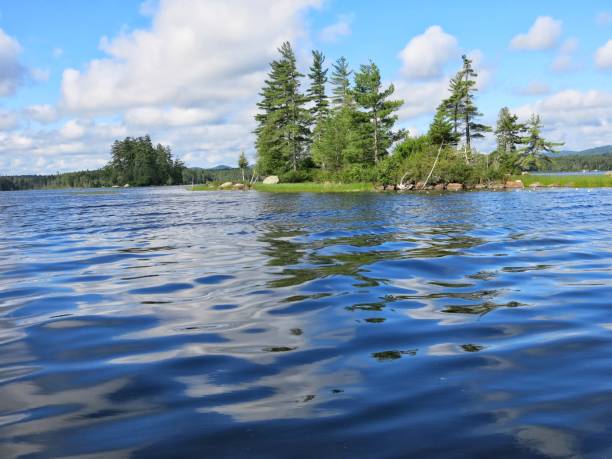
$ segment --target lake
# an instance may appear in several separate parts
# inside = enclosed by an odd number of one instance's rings
[[[252,192],[194,192],[171,188],[5,192],[0,194],[0,458],[347,457],[533,458],[604,457],[612,454],[612,189],[582,190],[555,189],[447,194],[271,194]]]

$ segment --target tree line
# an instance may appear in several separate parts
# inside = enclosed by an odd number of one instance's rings
[[[407,174],[417,181],[430,169],[435,158],[437,167],[433,180],[482,182],[522,171],[540,169],[548,160],[547,153],[553,152],[561,144],[546,140],[542,135],[542,120],[536,113],[524,124],[507,107],[501,108],[495,128],[480,122],[482,115],[476,104],[478,75],[469,56],[462,56],[462,65],[449,82],[448,95],[438,106],[426,135],[412,137],[404,130],[396,128],[398,112],[405,101],[393,98],[395,90],[393,84],[383,85],[378,65],[371,61],[353,71],[343,56],[326,68],[324,55],[319,51],[312,51],[312,63],[306,76],[298,71],[295,53],[288,41],[278,49],[279,57],[272,62],[257,104],[256,129],[257,173],[263,175],[279,175],[282,181],[320,180],[392,182]],[[473,147],[473,140],[481,138],[487,133],[494,133],[498,148],[488,156],[480,153]]]
[[[50,175],[31,175],[8,177],[0,177],[0,190],[11,190],[41,188],[80,188],[131,185],[132,186],[173,185],[185,183],[185,164],[179,159],[173,157],[170,147],[159,144],[153,145],[150,136],[146,135],[141,137],[127,137],[122,140],[116,140],[111,147],[111,161],[101,169],[90,171],[81,171]]]

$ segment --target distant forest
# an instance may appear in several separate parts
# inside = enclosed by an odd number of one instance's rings
[[[179,159],[174,158],[169,147],[159,144],[154,146],[149,136],[133,138],[128,137],[120,141],[115,141],[111,147],[111,160],[106,166],[98,170],[61,173],[49,175],[0,176],[0,191],[54,188],[91,188],[117,186],[126,186],[175,185],[221,181],[241,181],[245,173],[249,178],[252,172],[245,160],[241,160],[242,168],[207,169],[186,167]]]

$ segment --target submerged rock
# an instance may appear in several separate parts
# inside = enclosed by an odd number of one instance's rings
[[[459,183],[449,183],[446,187],[447,190],[450,191],[460,191],[464,189],[463,184]]]
[[[278,176],[272,175],[273,176],[268,176],[263,180],[263,184],[278,184],[279,182],[279,178]]]

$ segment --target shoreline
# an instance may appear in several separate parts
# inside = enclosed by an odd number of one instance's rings
[[[424,186],[423,182],[412,183],[403,186],[391,185],[385,186],[362,182],[350,183],[323,183],[313,182],[268,184],[258,183],[251,186],[240,183],[227,182],[220,185],[216,184],[188,186],[187,191],[239,191],[252,190],[261,192],[282,193],[295,193],[302,192],[325,193],[378,192],[408,192],[413,193],[432,192],[487,191],[504,191],[526,189],[531,190],[549,188],[612,188],[612,176],[606,175],[549,175],[545,176],[537,175],[524,175],[520,176],[514,176],[505,182],[493,182],[486,184],[465,185],[460,183],[440,184],[435,184]]]

